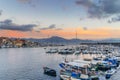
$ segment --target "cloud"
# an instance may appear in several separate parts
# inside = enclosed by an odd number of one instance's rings
[[[13,23],[13,21],[9,19],[2,21],[0,21],[0,29],[5,30],[10,30],[23,31],[23,32],[27,31],[31,31],[35,28],[33,27],[37,27],[37,25],[33,24],[25,24],[21,25]]]
[[[61,28],[57,28],[55,24],[53,24],[47,27],[41,28],[39,29],[41,30],[51,30],[52,29],[60,31],[58,30],[64,30]]]
[[[88,14],[89,18],[99,18],[97,19],[103,18],[110,17],[108,16],[120,14],[120,8],[119,10],[120,6],[119,3],[120,5],[120,0],[96,0],[96,3],[95,0],[76,0],[76,4],[79,5],[83,6],[86,10]]]
[[[49,26],[44,28],[40,28],[40,30],[43,30],[54,29],[57,27],[55,26],[57,25],[53,24]]]
[[[64,30],[61,28],[57,28],[54,30]]]
[[[83,27],[83,30],[87,30],[87,27]]]
[[[120,15],[115,16],[117,17],[112,17],[109,21],[108,19],[108,23],[111,23],[120,21]]]
[[[51,29],[56,28],[56,26],[57,25],[53,24],[48,27]]]

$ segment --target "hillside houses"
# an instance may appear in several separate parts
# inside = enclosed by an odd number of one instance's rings
[[[39,47],[41,45],[39,43],[26,40],[20,39],[15,38],[17,39],[13,39],[5,37],[0,37],[0,47],[3,48],[14,48],[27,47]]]

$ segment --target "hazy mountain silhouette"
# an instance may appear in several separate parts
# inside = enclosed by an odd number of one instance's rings
[[[85,42],[83,43],[90,42],[95,42],[93,40],[89,40],[75,39],[66,39],[61,37],[55,36],[51,36],[53,37],[40,39],[29,38],[26,40],[34,41],[34,42],[47,43],[60,44],[77,44],[82,43]]]

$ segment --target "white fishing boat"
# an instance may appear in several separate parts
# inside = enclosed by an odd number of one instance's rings
[[[51,48],[47,50],[46,53],[57,53],[58,51],[58,49],[56,48]]]

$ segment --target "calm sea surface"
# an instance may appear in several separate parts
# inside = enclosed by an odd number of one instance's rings
[[[59,73],[60,67],[58,65],[62,60],[63,62],[63,57],[65,57],[65,55],[61,55],[56,53],[57,54],[47,54],[45,53],[45,49],[43,48],[11,48],[9,49],[0,49],[0,80],[59,80]],[[58,75],[57,77],[53,77],[49,76],[43,74],[43,67],[46,66],[47,66],[56,70]],[[68,55],[67,58],[71,59],[76,58],[91,57],[94,55],[89,55],[90,54],[86,55],[81,55],[77,57],[78,56]]]

